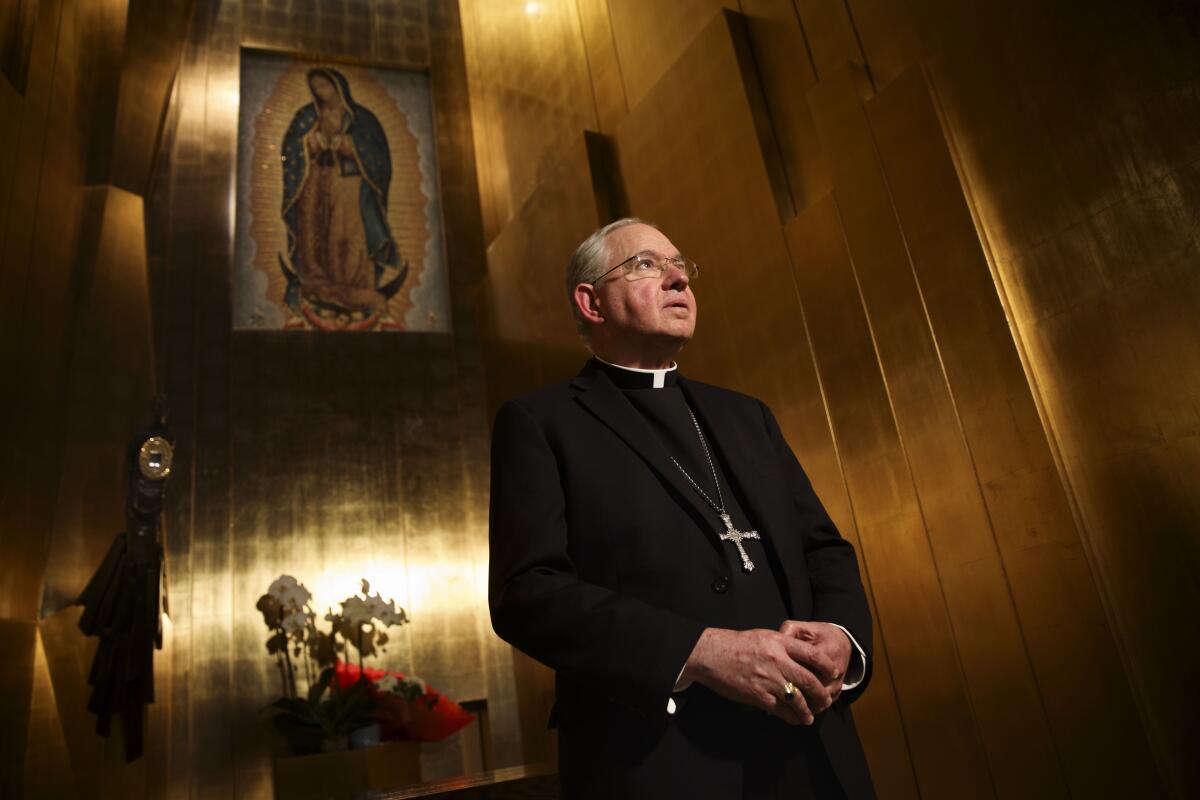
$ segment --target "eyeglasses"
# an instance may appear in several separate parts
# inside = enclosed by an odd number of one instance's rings
[[[590,285],[597,286],[609,273],[624,268],[623,277],[630,281],[646,278],[662,278],[671,267],[679,268],[690,280],[697,279],[699,272],[697,264],[684,256],[666,257],[647,252],[642,252],[633,255],[611,268],[593,281]]]

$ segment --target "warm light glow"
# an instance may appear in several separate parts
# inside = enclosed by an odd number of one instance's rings
[[[237,88],[222,88],[217,90],[216,89],[218,102],[225,106],[226,109],[236,114],[238,110],[240,101],[240,94]]]
[[[538,13],[542,10],[542,4],[532,0],[525,4],[525,13],[529,15],[534,15]]]
[[[321,617],[344,600],[359,592],[362,578],[370,583],[371,594],[380,593],[384,599],[393,599],[412,616],[443,606],[486,603],[487,571],[486,563],[464,561],[405,564],[401,559],[372,559],[368,561],[349,561],[327,565],[324,569],[298,568],[294,574],[313,593],[312,608]]]

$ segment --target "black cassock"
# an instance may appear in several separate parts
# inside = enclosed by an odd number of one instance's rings
[[[576,379],[503,404],[495,422],[492,455],[489,598],[494,627],[502,638],[557,671],[554,721],[559,729],[559,763],[564,797],[867,798],[875,796],[849,707],[870,682],[871,622],[852,547],[836,531],[766,406],[752,397],[669,374],[663,390],[648,389],[652,376],[613,368],[592,358]],[[784,619],[828,621],[846,627],[867,653],[866,676],[810,727],[788,725],[758,710],[727,701],[698,684],[675,696],[676,714],[666,710],[679,671],[705,627],[777,629]],[[688,409],[703,429],[734,526],[758,531],[763,539],[742,542],[757,569],[747,575],[733,544],[718,539],[725,525],[673,462],[672,455],[712,498],[716,488]]]

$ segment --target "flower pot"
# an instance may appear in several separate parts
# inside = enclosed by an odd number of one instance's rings
[[[351,800],[369,791],[394,790],[420,781],[420,745],[416,742],[388,742],[376,747],[302,756],[279,757],[274,760],[274,796],[279,800]]]
[[[321,744],[321,753],[330,753],[346,751],[350,748],[349,736],[342,736],[324,739]]]
[[[349,745],[351,749],[360,749],[377,746],[381,743],[381,736],[382,732],[380,723],[373,723],[351,732],[349,735]]]

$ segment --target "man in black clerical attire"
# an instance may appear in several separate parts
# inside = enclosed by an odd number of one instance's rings
[[[574,379],[504,403],[495,422],[492,457],[489,601],[495,630],[506,640],[556,671],[556,702],[551,721],[559,728],[559,764],[564,798],[873,798],[868,768],[851,718],[850,703],[866,688],[871,672],[871,621],[852,546],[839,536],[767,407],[752,397],[683,378],[672,360],[695,331],[697,308],[691,285],[698,271],[656,227],[627,218],[601,228],[580,245],[567,269],[567,290],[577,323],[594,356]]]

